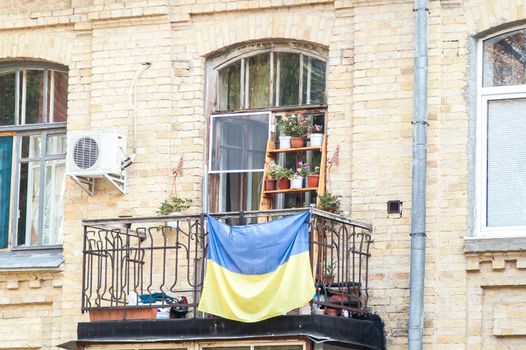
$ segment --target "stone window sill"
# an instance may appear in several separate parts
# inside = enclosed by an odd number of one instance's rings
[[[32,250],[6,251],[0,252],[0,272],[20,271],[47,270],[58,270],[60,266],[64,261],[62,249],[48,249],[46,250]]]
[[[491,238],[479,238],[471,237],[465,239],[465,243],[464,248],[465,253],[472,253],[495,252],[517,252],[526,251],[526,237],[513,237]]]

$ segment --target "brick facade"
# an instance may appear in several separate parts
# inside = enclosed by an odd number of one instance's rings
[[[404,0],[254,0],[250,1],[194,0],[74,0],[32,1],[4,0],[0,8],[0,59],[4,61],[28,59],[54,62],[69,66],[68,130],[115,130],[128,135],[129,152],[133,135],[132,111],[128,104],[128,86],[143,62],[152,63],[137,82],[137,158],[128,171],[128,194],[124,196],[102,181],[97,183],[96,196],[88,197],[68,178],[65,204],[64,265],[50,271],[0,271],[0,348],[51,348],[76,337],[76,323],[87,318],[80,313],[82,250],[80,219],[152,214],[172,189],[171,171],[184,153],[184,174],[177,179],[177,195],[194,200],[190,213],[201,210],[207,128],[206,59],[239,45],[258,41],[286,40],[313,43],[327,50],[329,67],[327,80],[329,157],[340,147],[340,165],[331,169],[328,190],[343,196],[343,209],[354,219],[374,225],[371,267],[371,308],[385,320],[389,349],[406,349],[409,288],[413,59],[413,2]],[[473,154],[475,59],[474,36],[494,28],[526,19],[526,6],[517,0],[430,0],[429,37],[429,136],[427,214],[427,246],[424,339],[426,349],[518,349],[526,340],[525,308],[525,252],[465,253],[464,244],[472,226],[473,190]],[[396,199],[403,201],[403,217],[386,215],[386,201]]]

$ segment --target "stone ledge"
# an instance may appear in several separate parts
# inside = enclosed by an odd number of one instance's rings
[[[465,238],[465,244],[464,249],[465,253],[474,253],[497,252],[519,252],[526,251],[526,237],[515,237],[511,238]]]

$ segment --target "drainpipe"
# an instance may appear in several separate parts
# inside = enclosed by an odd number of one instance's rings
[[[414,68],[413,119],[412,189],[411,240],[410,291],[409,319],[408,330],[408,350],[421,350],[423,345],[424,289],[426,218],[426,178],[427,146],[427,130],[428,124],[427,120],[428,60],[428,48],[427,39],[429,9],[427,0],[415,0]]]

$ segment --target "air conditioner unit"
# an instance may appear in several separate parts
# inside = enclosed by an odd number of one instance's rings
[[[126,159],[126,140],[124,136],[115,132],[81,132],[68,132],[66,168],[67,174],[89,193],[93,195],[94,181],[95,178],[106,178],[122,192],[124,193],[124,172],[122,168],[123,161]],[[83,187],[88,184],[89,190]]]

